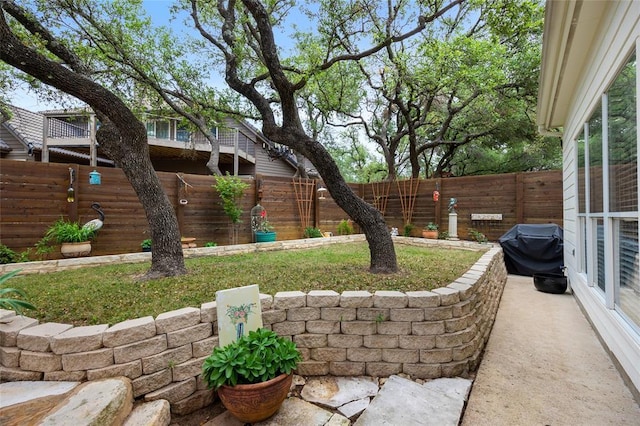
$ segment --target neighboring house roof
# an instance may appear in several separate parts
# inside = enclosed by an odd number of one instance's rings
[[[289,148],[282,146],[282,147],[268,139],[260,130],[245,120],[240,121],[234,119],[235,122],[247,129],[257,137],[255,139],[268,145],[264,148],[273,159],[279,158],[285,161],[295,168],[297,165],[297,158]]]
[[[14,106],[9,106],[12,114],[11,119],[4,123],[4,126],[19,140],[27,146],[31,142],[34,146],[38,145],[42,147],[43,118],[41,114],[33,112]]]

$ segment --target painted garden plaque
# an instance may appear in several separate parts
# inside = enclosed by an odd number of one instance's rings
[[[216,292],[216,298],[219,340],[219,346],[222,347],[238,339],[250,331],[263,327],[258,284],[243,287],[221,290]]]

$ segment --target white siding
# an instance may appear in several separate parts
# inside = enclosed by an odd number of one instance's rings
[[[563,142],[563,214],[564,248],[564,260],[565,266],[571,270],[577,270],[577,256],[579,252],[576,247],[577,235],[577,206],[576,167],[577,163],[575,160],[576,155],[575,144],[575,140]]]
[[[583,128],[583,123],[587,121],[593,109],[625,63],[628,57],[634,50],[640,36],[640,1],[630,1],[628,2],[612,2],[600,23],[593,23],[593,27],[598,33],[595,38],[600,43],[594,46],[588,61],[582,71],[564,127],[563,171],[565,260],[571,288],[608,348],[620,364],[636,388],[640,390],[640,336],[620,316],[615,310],[606,308],[601,295],[594,287],[589,287],[583,274],[577,274],[578,239],[576,194],[577,168],[575,140]]]

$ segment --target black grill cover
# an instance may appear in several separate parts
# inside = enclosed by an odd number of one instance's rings
[[[499,241],[504,253],[504,259],[508,273],[512,274],[530,276],[540,273],[560,273],[564,264],[563,259],[563,231],[561,227],[555,224],[517,224],[500,237]]]

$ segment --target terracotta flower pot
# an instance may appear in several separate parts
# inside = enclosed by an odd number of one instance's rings
[[[423,230],[422,233],[423,238],[434,239],[438,239],[438,231],[436,230]]]
[[[230,386],[222,385],[217,391],[222,402],[228,411],[239,420],[245,423],[254,423],[267,419],[277,412],[283,402],[286,398],[292,383],[292,374],[282,374],[268,381],[254,384],[241,384],[234,386]]]

